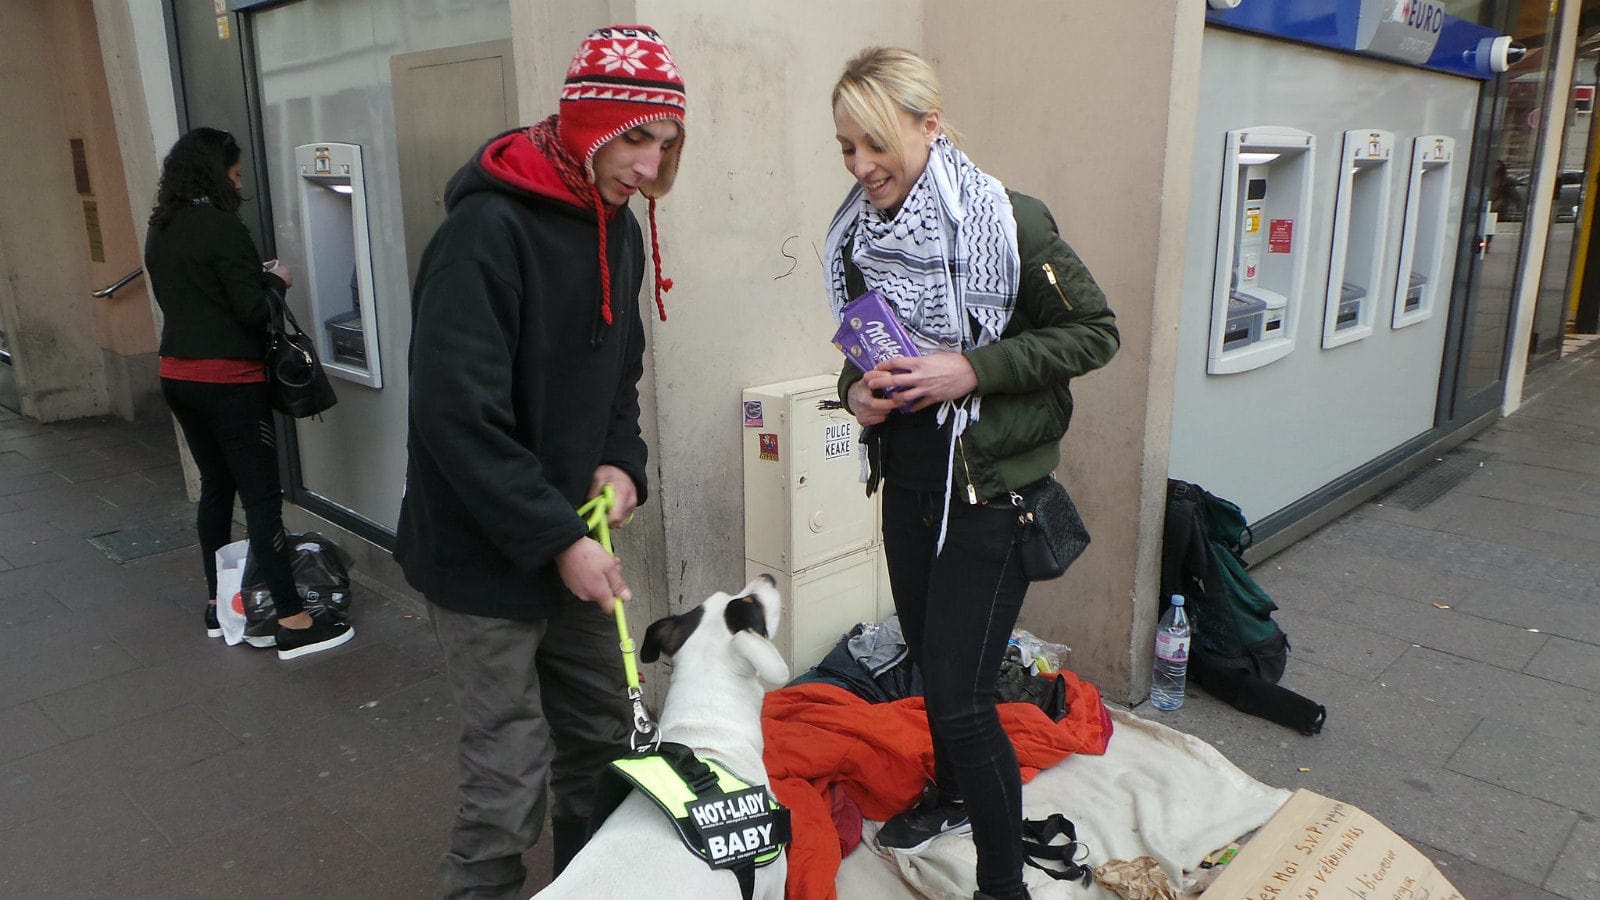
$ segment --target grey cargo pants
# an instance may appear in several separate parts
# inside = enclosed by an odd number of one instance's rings
[[[586,821],[593,809],[594,779],[609,761],[627,753],[632,719],[614,620],[592,603],[570,603],[547,620],[519,621],[462,614],[429,604],[435,632],[445,657],[447,676],[462,723],[459,747],[460,801],[449,849],[440,862],[440,887],[446,900],[526,897],[523,853],[537,842],[548,812],[553,818]]]

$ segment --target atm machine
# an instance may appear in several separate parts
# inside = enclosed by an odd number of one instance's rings
[[[1266,126],[1229,131],[1226,146],[1213,294],[1213,309],[1208,374],[1227,374],[1251,370],[1278,360],[1292,351],[1308,254],[1306,232],[1309,222],[1314,135],[1294,128]]]
[[[314,335],[321,360],[329,374],[375,388],[383,387],[378,345],[366,187],[360,145],[346,143],[320,142],[297,146],[295,156],[311,320],[308,330]]]
[[[1448,271],[1443,270],[1448,234],[1455,140],[1447,135],[1421,135],[1414,139],[1399,256],[1391,327],[1398,330],[1432,317],[1441,287],[1448,291]]]
[[[1331,349],[1366,338],[1373,333],[1374,310],[1381,297],[1379,282],[1383,270],[1392,196],[1394,134],[1380,129],[1356,129],[1345,131],[1338,175],[1321,347]]]

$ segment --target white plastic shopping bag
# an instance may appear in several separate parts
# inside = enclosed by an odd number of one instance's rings
[[[217,615],[226,645],[236,645],[243,642],[246,620],[241,593],[241,588],[248,552],[248,540],[241,540],[223,546],[215,554],[217,577]]]

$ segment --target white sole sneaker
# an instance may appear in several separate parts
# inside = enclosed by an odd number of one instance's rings
[[[278,656],[280,660],[291,660],[303,656],[338,647],[352,640],[356,636],[354,627],[348,627],[341,633],[331,638],[316,643],[308,644],[292,649],[278,649]]]

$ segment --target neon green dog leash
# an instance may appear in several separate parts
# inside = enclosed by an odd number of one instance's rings
[[[628,696],[633,708],[634,733],[630,737],[630,745],[635,752],[652,751],[660,745],[660,733],[644,706],[641,684],[638,675],[634,644],[626,622],[625,602],[617,596],[613,606],[625,671]],[[577,509],[578,515],[584,518],[590,533],[610,555],[615,556],[610,535],[609,516],[615,505],[615,490],[609,482],[603,485],[600,493]]]

